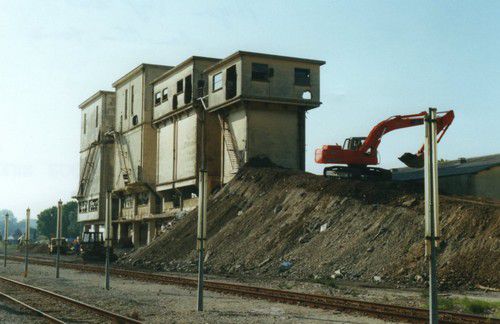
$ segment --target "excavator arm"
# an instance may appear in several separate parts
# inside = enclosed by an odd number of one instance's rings
[[[394,130],[416,126],[422,125],[426,117],[427,113],[425,111],[417,114],[405,115],[399,115],[391,117],[377,124],[371,131],[360,148],[359,151],[363,153],[376,152],[383,136],[384,135]],[[447,111],[438,113],[438,117],[436,118],[437,126],[438,142],[439,142],[451,124],[454,118],[454,110]],[[402,155],[399,159],[408,166],[416,168],[424,166],[422,156],[424,148],[423,144],[416,154],[406,153]]]
[[[333,166],[325,169],[325,175],[328,170],[340,171],[350,173],[354,170],[358,173],[362,174],[367,173],[367,166],[372,165],[376,165],[379,163],[378,156],[378,148],[384,135],[394,130],[416,126],[423,124],[427,115],[426,111],[415,114],[393,116],[377,124],[370,132],[366,138],[353,138],[346,140],[349,144],[342,147],[339,145],[325,145],[321,148],[316,150],[315,155],[315,159],[317,163],[332,164],[347,164],[348,167]],[[438,137],[439,142],[451,124],[454,118],[454,112],[452,110],[438,113],[438,117],[436,118]],[[406,153],[402,155],[399,159],[408,166],[416,168],[423,166],[423,145],[416,154]],[[368,171],[378,172],[383,169],[372,168]]]

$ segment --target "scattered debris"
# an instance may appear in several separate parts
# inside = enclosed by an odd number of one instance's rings
[[[372,281],[375,275],[383,278],[383,282],[424,287],[426,279],[424,275],[427,270],[424,254],[423,231],[424,227],[423,190],[419,185],[395,182],[378,182],[330,179],[294,170],[270,168],[252,168],[244,167],[233,180],[210,198],[208,208],[208,233],[207,252],[211,252],[207,265],[213,274],[227,274],[232,264],[241,264],[245,271],[245,275],[274,276],[283,260],[293,260],[293,266],[286,271],[287,278],[310,280],[314,274],[331,281],[332,269],[343,269],[342,280]],[[498,255],[500,224],[500,209],[498,205],[473,198],[463,200],[441,196],[440,216],[442,227],[442,242],[446,242],[440,250],[438,268],[440,279],[448,289],[459,287],[473,288],[478,282],[487,287],[500,287],[500,279],[497,272],[500,267]],[[151,268],[160,263],[166,263],[166,271],[196,272],[196,210],[192,210],[148,246],[134,251],[119,262],[130,265],[137,261],[152,261]],[[237,213],[243,207],[248,217],[237,217]],[[401,203],[413,200],[412,208],[404,208]],[[320,234],[320,226],[328,222],[328,229]],[[307,200],[301,197],[302,192],[307,192]]]
[[[324,223],[326,224],[321,225],[320,229],[320,233],[321,232],[327,231],[326,230],[328,227],[328,223]]]

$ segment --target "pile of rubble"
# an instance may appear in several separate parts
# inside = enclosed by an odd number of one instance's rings
[[[329,179],[303,172],[276,168],[262,168],[246,167],[226,186],[210,198],[208,216],[208,246],[206,264],[209,273],[257,276],[283,276],[296,279],[340,278],[350,280],[385,282],[403,285],[425,285],[427,269],[424,257],[423,223],[424,205],[422,188],[411,184],[391,182],[370,182]],[[500,203],[471,198],[466,200],[441,196],[442,239],[440,243],[439,278],[442,288],[482,286],[499,287],[500,251]],[[196,211],[192,211],[146,248],[140,249],[120,260],[124,264],[169,271],[196,271],[195,233],[196,229]]]

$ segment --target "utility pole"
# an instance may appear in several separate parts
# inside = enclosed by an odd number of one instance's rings
[[[60,255],[61,241],[62,221],[62,202],[60,199],[58,202],[57,214],[57,218],[56,239],[56,278],[59,278],[59,272]]]
[[[207,188],[208,182],[205,152],[205,117],[207,108],[204,101],[205,97],[203,97],[203,89],[204,85],[198,87],[198,91],[199,99],[202,104],[200,115],[201,151],[199,175],[198,215],[197,230],[198,266],[198,280],[197,311],[203,311],[203,301],[204,279],[204,252],[206,240],[206,226],[207,222],[206,218],[207,204]]]
[[[28,273],[28,267],[29,253],[30,233],[30,209],[29,207],[26,211],[26,220],[25,239],[25,262],[24,277],[27,277]]]
[[[9,217],[8,212],[5,216],[4,239],[4,267],[8,266],[7,265],[7,253],[8,237],[8,233],[9,233],[8,229]]]
[[[107,192],[106,197],[106,202],[105,225],[105,232],[106,236],[105,241],[106,245],[105,268],[105,280],[106,290],[110,290],[110,258],[111,236],[111,192]]]
[[[429,323],[434,324],[438,323],[437,300],[437,251],[436,244],[440,236],[439,219],[439,202],[438,179],[437,154],[437,143],[436,139],[437,133],[436,108],[430,108],[425,120],[425,147],[424,151],[425,157],[424,161],[425,165],[424,168],[425,178],[424,182],[425,190],[425,241],[426,239],[425,252],[429,267]]]

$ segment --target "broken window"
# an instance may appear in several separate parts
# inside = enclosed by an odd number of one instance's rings
[[[88,206],[87,201],[80,201],[79,204],[79,213],[86,213],[88,209]]]
[[[98,199],[92,199],[94,200],[90,200],[88,206],[88,210],[89,212],[93,212],[98,210]]]
[[[168,99],[168,88],[166,88],[162,90],[162,101],[167,101]]]
[[[161,92],[156,92],[154,97],[155,106],[157,106],[161,104],[162,100]]]
[[[173,94],[172,107],[173,109],[177,109],[178,105],[177,94],[175,94],[174,96]]]
[[[88,115],[84,114],[83,123],[83,134],[86,134],[87,116]]]
[[[96,129],[98,126],[99,110],[99,108],[97,105],[96,107],[96,111],[95,124]]]
[[[222,88],[222,72],[219,72],[213,76],[212,82],[213,86],[213,90],[212,91],[214,92]]]
[[[132,208],[134,205],[134,196],[130,195],[128,196],[126,196],[123,200],[123,208]]]
[[[127,119],[128,111],[128,89],[125,89],[125,96],[124,113],[124,118]]]
[[[310,100],[312,99],[312,95],[310,91],[304,91],[302,94],[302,99],[306,100]]]
[[[302,86],[310,86],[310,70],[308,69],[299,68],[295,68],[295,74],[294,72],[295,78],[295,85]]]
[[[192,96],[192,79],[191,75],[189,75],[184,79],[185,86],[184,103],[187,104],[191,102]]]
[[[236,80],[237,81],[236,65],[233,65],[226,70],[226,99],[230,99],[236,96],[237,90]]]
[[[183,92],[183,81],[182,79],[178,81],[177,82],[177,90],[176,88],[177,92],[176,93],[178,94]]]
[[[267,64],[257,63],[252,63],[252,80],[255,81],[268,81],[269,77],[269,68]]]
[[[146,192],[141,192],[143,193],[139,193],[137,198],[138,200],[138,205],[147,205],[149,202],[149,194]]]

